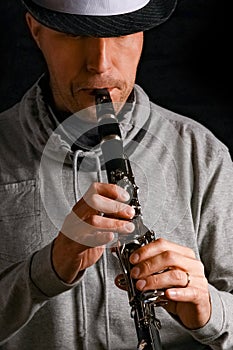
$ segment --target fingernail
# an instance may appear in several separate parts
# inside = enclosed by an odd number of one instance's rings
[[[128,223],[125,225],[125,229],[129,232],[133,232],[135,228],[135,227],[133,223]]]
[[[167,290],[168,293],[170,298],[174,298],[177,297],[177,291],[170,289],[172,290]]]
[[[135,214],[135,210],[131,207],[128,207],[126,210],[126,214],[128,214],[131,219],[133,218]]]
[[[138,262],[140,257],[138,256],[140,255],[136,253],[134,254],[130,257],[130,260],[133,264]]]
[[[128,192],[127,191],[123,191],[125,192],[122,192],[122,198],[124,201],[128,201],[130,198],[130,196]]]
[[[145,287],[146,283],[146,281],[144,280],[138,280],[137,283],[137,288],[141,290],[142,289]]]
[[[132,270],[132,273],[133,277],[137,278],[138,277],[140,273],[140,269],[138,267],[134,267]]]

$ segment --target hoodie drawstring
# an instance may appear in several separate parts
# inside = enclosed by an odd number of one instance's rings
[[[109,314],[109,304],[108,295],[108,291],[107,284],[108,286],[107,271],[107,251],[105,248],[103,255],[103,267],[104,283],[104,287],[105,305],[105,316],[106,324],[105,322],[106,332],[106,341],[107,349],[110,350],[110,333]]]
[[[79,158],[89,157],[90,158],[94,158],[96,162],[97,174],[97,181],[100,182],[102,181],[101,172],[101,166],[99,157],[93,152],[85,152],[81,150],[76,150],[73,156],[73,186],[74,190],[75,202],[77,202],[80,197],[80,193],[78,189],[78,162]]]

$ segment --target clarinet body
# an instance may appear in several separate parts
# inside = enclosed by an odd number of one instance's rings
[[[156,290],[144,292],[138,291],[135,286],[135,281],[131,278],[130,273],[132,267],[129,261],[129,258],[133,251],[155,240],[155,236],[154,232],[148,229],[143,223],[141,208],[138,198],[138,188],[135,183],[134,176],[128,159],[124,154],[123,144],[120,130],[110,96],[107,89],[99,89],[95,91],[96,108],[98,124],[98,130],[101,140],[101,147],[104,159],[108,180],[109,183],[116,184],[127,190],[130,196],[129,204],[135,209],[135,215],[133,219],[135,226],[135,231],[130,235],[118,237],[116,252],[118,258],[124,275],[124,280],[127,286],[129,302],[131,309],[131,316],[134,320],[138,341],[137,349],[142,350],[162,350],[159,332],[160,326],[160,321],[156,318],[155,311],[155,306],[159,305],[163,302],[162,297],[164,295],[163,291]]]

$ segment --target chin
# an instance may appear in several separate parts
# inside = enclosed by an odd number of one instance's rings
[[[82,91],[77,97],[76,102],[75,100],[71,109],[73,114],[77,114],[80,120],[86,121],[92,123],[97,123],[96,110],[95,98],[94,95],[88,94],[84,94]],[[110,93],[111,98],[112,98],[114,109],[116,114],[118,114],[120,110],[121,110],[127,99],[122,96],[118,94]],[[82,104],[77,101],[82,101]]]

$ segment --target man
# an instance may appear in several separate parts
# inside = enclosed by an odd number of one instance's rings
[[[95,92],[99,89],[108,89],[120,124],[125,150],[134,168],[146,225],[157,232],[157,240],[135,251],[129,259],[133,266],[131,274],[139,291],[164,289],[167,305],[155,309],[162,326],[160,333],[164,349],[233,349],[232,301],[233,279],[232,263],[233,181],[233,168],[227,149],[208,131],[197,123],[151,104],[146,95],[134,82],[143,43],[143,31],[165,22],[174,10],[175,0],[143,0],[118,2],[106,1],[23,0],[28,11],[26,17],[31,33],[47,61],[48,71],[27,93],[19,104],[1,115],[1,197],[0,222],[1,232],[0,259],[1,264],[0,287],[0,339],[1,349],[135,349],[137,342],[135,328],[130,316],[126,292],[115,286],[114,279],[119,272],[119,264],[109,249],[117,234],[126,236],[134,232],[134,209],[126,203],[129,198],[127,192],[118,186],[99,181],[96,174],[104,176],[103,163],[96,126]]]

